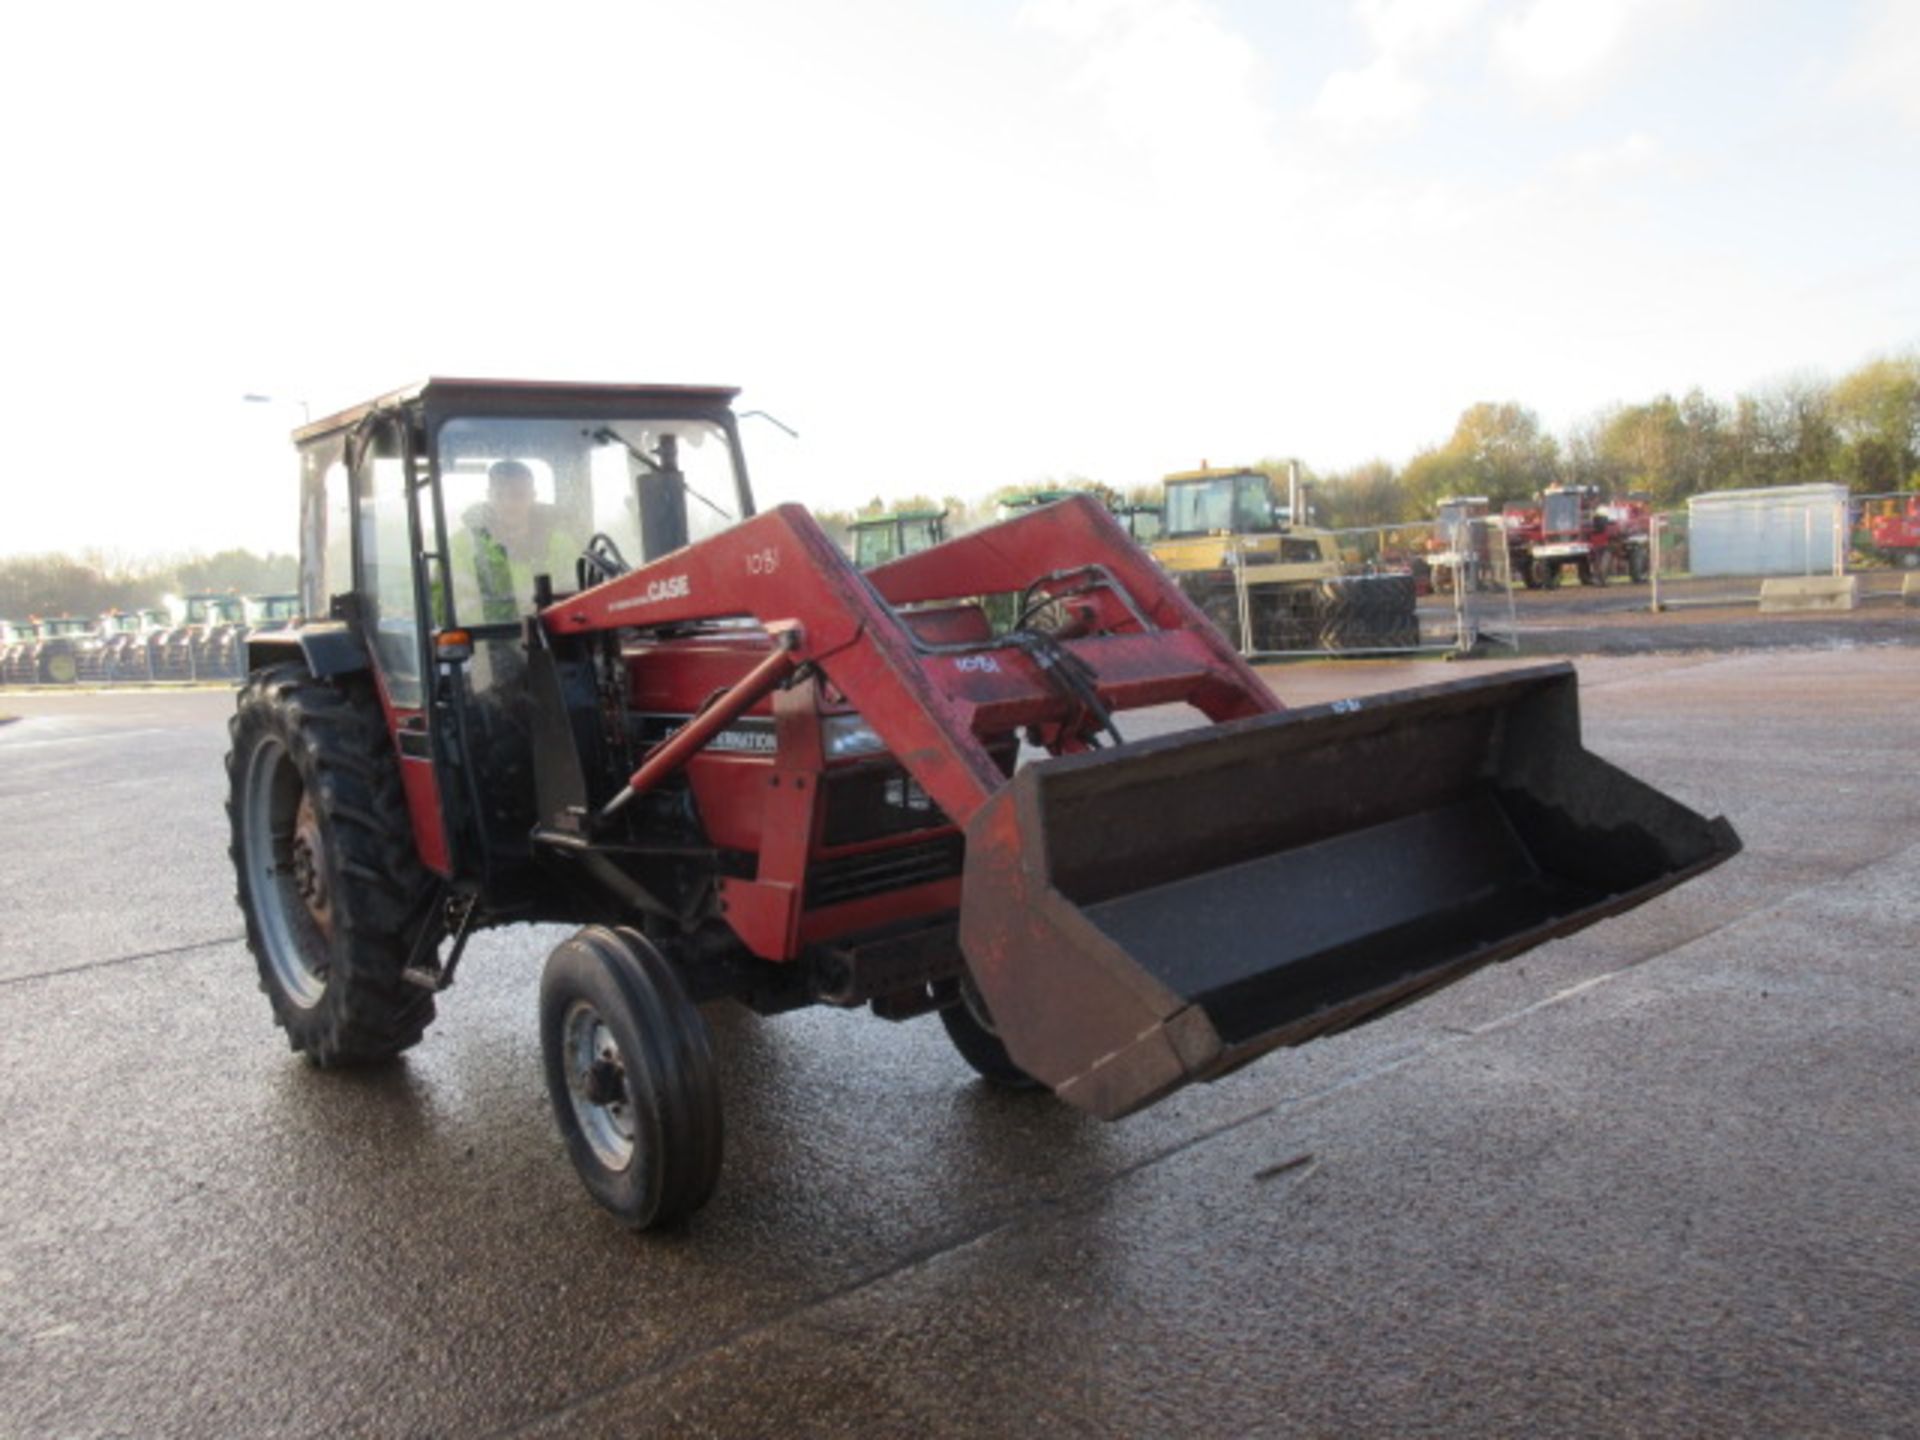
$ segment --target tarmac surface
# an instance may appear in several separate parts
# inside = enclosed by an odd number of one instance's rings
[[[727,1083],[728,1154],[718,1196],[683,1232],[635,1239],[601,1215],[578,1186],[546,1108],[533,1015],[540,962],[559,932],[524,929],[479,937],[425,1042],[399,1063],[367,1074],[320,1074],[287,1051],[257,990],[233,901],[222,808],[225,692],[5,695],[0,737],[0,1435],[538,1435],[1915,1434],[1920,1422],[1920,663],[1907,647],[1853,647],[1581,660],[1586,734],[1592,749],[1741,830],[1746,852],[1693,884],[1348,1035],[1284,1053],[1113,1126],[977,1083],[931,1017],[900,1025],[823,1009],[763,1020],[721,1006],[710,1012]],[[1283,698],[1301,704],[1476,672],[1480,665],[1346,662],[1267,671]]]

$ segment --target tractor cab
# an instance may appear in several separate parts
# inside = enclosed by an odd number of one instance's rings
[[[1463,525],[1475,520],[1487,518],[1491,502],[1484,496],[1446,497],[1438,502],[1434,527],[1435,539],[1445,543]]]
[[[1544,538],[1550,542],[1584,538],[1593,528],[1598,502],[1598,488],[1591,485],[1566,485],[1550,487],[1541,493],[1541,526]]]
[[[1291,518],[1285,507],[1274,502],[1270,478],[1261,472],[1246,470],[1204,470],[1168,476],[1164,486],[1163,534],[1168,539],[1281,531]]]
[[[1164,511],[1162,506],[1148,503],[1126,503],[1115,507],[1114,513],[1136,543],[1144,545],[1158,539],[1163,532]]]
[[[1082,492],[1077,490],[1060,488],[1035,488],[1022,492],[1005,496],[996,503],[996,519],[1007,519],[1071,497]]]
[[[849,527],[854,563],[859,569],[866,569],[932,548],[945,540],[945,511],[899,511],[856,519]]]
[[[303,483],[300,614],[333,619],[248,638],[248,670],[276,657],[304,654],[312,668],[355,663],[373,676],[394,734],[417,847],[429,868],[478,884],[506,911],[536,888],[526,838],[535,820],[534,701],[528,678],[527,621],[553,601],[714,536],[756,511],[726,389],[432,380],[307,425],[295,433]],[[684,594],[685,577],[627,600],[623,618],[644,625],[650,604]]]
[[[242,600],[244,623],[254,630],[266,630],[284,628],[298,619],[301,613],[300,596],[295,593],[244,596]]]
[[[193,593],[183,597],[181,611],[183,624],[208,628],[242,622],[243,609],[240,596],[225,592]]]

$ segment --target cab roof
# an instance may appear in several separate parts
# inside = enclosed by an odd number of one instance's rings
[[[1196,470],[1172,473],[1163,477],[1164,484],[1243,477],[1257,478],[1263,481],[1271,481],[1266,472],[1243,466],[1231,467],[1202,467]]]
[[[504,414],[520,416],[559,415],[627,406],[644,409],[685,403],[700,408],[727,408],[739,393],[738,387],[699,385],[638,384],[431,377],[302,425],[293,432],[294,442],[302,445],[357,425],[366,415],[385,408],[414,407],[442,413]]]

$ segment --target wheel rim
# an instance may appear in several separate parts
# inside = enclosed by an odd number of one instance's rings
[[[578,1126],[596,1160],[610,1171],[624,1170],[633,1158],[636,1138],[631,1091],[625,1060],[609,1027],[595,1008],[585,1001],[575,1001],[568,1009],[562,1028],[562,1058],[569,1097]]]
[[[244,792],[244,853],[251,883],[249,887],[273,979],[292,1002],[306,1010],[318,1005],[326,990],[326,956],[332,931],[331,869],[319,817],[283,744],[268,737],[257,745],[249,761]]]

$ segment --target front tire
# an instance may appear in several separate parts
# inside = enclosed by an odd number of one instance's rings
[[[722,1158],[722,1111],[718,1076],[706,1022],[688,997],[670,961],[634,930],[590,926],[555,948],[542,974],[540,1028],[546,1078],[553,1111],[576,1171],[595,1200],[633,1230],[649,1229],[684,1219],[706,1204],[716,1186]]]
[[[374,695],[362,684],[346,688],[311,678],[298,664],[258,672],[242,689],[230,727],[228,812],[239,903],[263,988],[291,1047],[322,1068],[382,1061],[416,1044],[435,1015],[433,995],[403,979],[410,941],[427,918],[433,884],[417,857],[395,757]]]
[[[984,1079],[997,1086],[1012,1090],[1030,1090],[1042,1088],[1041,1083],[1012,1060],[998,1034],[986,1005],[970,977],[964,976],[956,983],[953,999],[938,1012],[951,1043],[960,1056]]]

